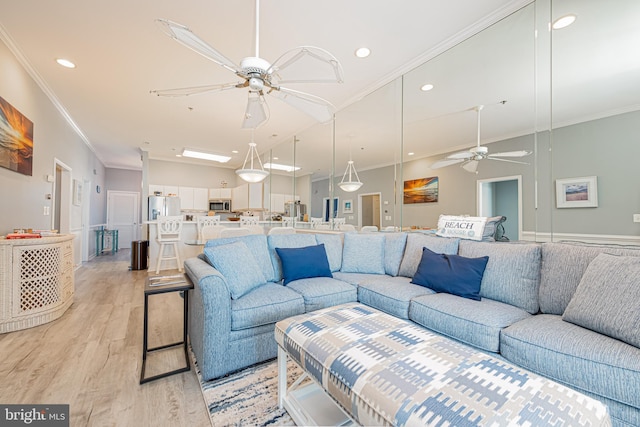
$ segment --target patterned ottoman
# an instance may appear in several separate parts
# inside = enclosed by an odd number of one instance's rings
[[[275,335],[279,348],[279,404],[287,409],[298,424],[327,424],[328,400],[336,411],[337,403],[348,418],[346,424],[410,426],[547,426],[611,426],[607,406],[571,389],[464,345],[430,332],[409,321],[403,320],[357,303],[350,303],[292,317],[276,323]],[[313,381],[308,381],[306,393],[302,377],[287,391],[286,364],[287,356],[295,361]],[[314,390],[324,396],[318,400],[312,398]],[[322,419],[312,419],[314,410]],[[333,422],[342,423],[338,416]]]

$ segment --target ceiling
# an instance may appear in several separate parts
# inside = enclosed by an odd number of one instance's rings
[[[235,89],[222,92],[181,98],[165,98],[151,95],[149,91],[238,81],[232,73],[187,49],[164,35],[154,20],[164,18],[186,25],[217,50],[236,62],[254,53],[254,0],[192,0],[187,3],[170,0],[112,0],[107,2],[22,0],[16,1],[0,0],[4,3],[0,17],[0,36],[18,56],[36,80],[73,121],[105,167],[141,169],[140,150],[148,151],[150,159],[186,161],[175,156],[185,148],[198,148],[233,157],[224,167],[237,168],[242,165],[251,131],[240,129],[247,99],[246,91]],[[327,0],[320,2],[301,0],[263,0],[260,5],[260,56],[271,61],[295,46],[311,45],[323,48],[338,58],[344,70],[344,84],[289,84],[291,88],[321,96],[346,113],[353,103],[425,61],[523,6],[530,0],[459,0],[451,3],[434,0],[407,0],[392,3],[379,0]],[[255,131],[255,139],[261,152],[289,140],[315,125],[311,118],[277,99],[269,98],[270,120]],[[354,51],[363,46],[369,47],[373,53],[366,59],[355,58]],[[61,56],[77,64],[76,69],[65,69],[54,62]]]

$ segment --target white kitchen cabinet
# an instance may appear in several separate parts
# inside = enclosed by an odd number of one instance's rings
[[[180,198],[180,202],[181,210],[193,210],[194,202],[194,189],[191,187],[179,187],[179,191],[178,194]]]
[[[250,183],[248,186],[248,195],[249,209],[260,209],[260,210],[264,209],[263,196],[263,183]]]
[[[248,184],[243,184],[233,188],[232,191],[232,207],[233,211],[237,212],[245,210],[248,210],[249,203],[248,194]]]
[[[167,196],[172,195],[179,196],[179,187],[177,186],[169,186],[165,185],[164,188],[163,196]]]
[[[271,211],[275,213],[277,213],[284,214],[285,200],[285,195],[283,194],[273,193],[275,194],[271,194]]]
[[[209,210],[208,195],[208,188],[193,188],[193,210],[207,211]]]
[[[237,212],[251,210],[264,210],[263,199],[263,183],[246,183],[232,189],[232,209]]]
[[[210,188],[209,191],[209,199],[212,200],[223,200],[232,199],[232,189],[230,188]]]
[[[149,194],[150,196],[157,195],[154,193],[158,192],[160,196],[164,195],[164,186],[160,185],[156,185],[150,184],[149,187]]]
[[[206,188],[183,187],[181,186],[178,193],[180,200],[181,210],[196,210],[207,211],[209,206],[208,205],[208,189]]]

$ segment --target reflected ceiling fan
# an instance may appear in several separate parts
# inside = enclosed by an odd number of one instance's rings
[[[311,46],[301,46],[287,51],[272,63],[259,57],[259,0],[255,0],[255,55],[242,59],[239,66],[202,40],[186,26],[164,19],[156,19],[165,33],[180,43],[235,74],[243,80],[237,82],[164,90],[154,90],[150,92],[160,96],[174,97],[222,91],[237,88],[248,88],[248,101],[242,128],[256,128],[268,120],[269,112],[264,95],[269,94],[307,114],[322,123],[330,121],[333,117],[335,109],[331,103],[314,95],[279,86],[283,83],[343,83],[343,73],[341,64],[332,54],[320,48]],[[304,61],[310,65],[301,75],[291,75],[286,78],[287,73],[296,73],[295,64],[300,67]],[[314,77],[303,75],[313,72]]]
[[[480,161],[486,159],[521,164],[528,165],[528,163],[506,159],[503,157],[512,158],[516,158],[528,156],[533,152],[522,150],[489,154],[488,148],[480,145],[480,112],[484,108],[483,104],[473,108],[477,113],[477,145],[469,150],[454,153],[442,159],[437,161],[430,166],[431,169],[436,169],[452,165],[461,163],[461,167],[472,173],[477,173],[477,168]]]

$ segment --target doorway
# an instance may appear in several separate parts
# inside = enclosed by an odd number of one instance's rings
[[[477,194],[478,208],[478,215],[487,217],[498,216],[504,216],[508,219],[502,224],[504,227],[504,235],[512,241],[519,240],[522,233],[522,180],[521,176],[510,176],[483,180],[478,180]]]
[[[359,227],[366,226],[376,226],[380,231],[382,222],[381,215],[381,193],[360,194],[358,195],[359,201],[359,222],[358,220]]]
[[[72,189],[71,188],[71,175],[72,169],[58,159],[54,159],[54,168],[55,174],[54,179],[53,214],[51,221],[51,228],[58,231],[61,234],[70,234],[70,210]]]
[[[323,222],[329,222],[330,218],[337,218],[338,216],[339,198],[335,197],[333,200],[333,210],[331,207],[330,198],[327,197],[323,198]]]
[[[119,249],[131,249],[131,241],[138,240],[140,235],[139,224],[139,200],[140,196],[138,192],[115,191],[108,191],[107,196],[107,228],[118,230],[118,242]]]

